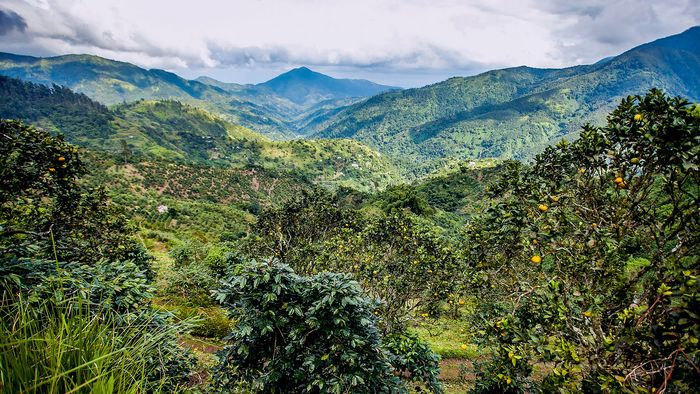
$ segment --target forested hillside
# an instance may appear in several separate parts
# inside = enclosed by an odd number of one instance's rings
[[[146,160],[164,160],[173,162],[211,166],[232,166],[238,168],[255,168],[288,174],[331,187],[346,186],[365,191],[380,189],[399,180],[398,173],[386,158],[358,142],[350,140],[313,140],[273,141],[244,127],[232,124],[203,110],[175,101],[139,101],[115,106],[110,110],[81,94],[72,93],[69,89],[29,83],[0,76],[0,117],[27,121],[65,135],[67,140],[90,148],[107,152],[125,162]]]
[[[88,55],[70,55],[47,58],[40,58],[0,53],[0,74],[36,83],[64,86],[106,105],[143,100],[164,99],[182,101],[214,112],[230,121],[247,127],[276,139],[286,139],[298,135],[304,117],[329,105],[335,107],[353,102],[360,98],[396,88],[375,84],[369,81],[337,79],[303,68],[292,70],[267,82],[255,85],[226,84],[210,78],[187,80],[172,73],[156,69],[147,70],[131,64]]]
[[[426,87],[382,94],[332,114],[323,121],[316,120],[313,126],[316,137],[352,138],[362,141],[393,158],[406,175],[416,176],[436,168],[450,158],[471,159],[475,158],[530,159],[547,146],[562,138],[575,136],[581,126],[586,123],[602,124],[606,114],[624,97],[656,87],[674,95],[678,94],[693,100],[700,100],[700,52],[697,44],[700,40],[700,27],[695,27],[681,34],[640,46],[604,62],[562,69],[536,69],[524,67],[492,71],[472,77],[452,79]]]

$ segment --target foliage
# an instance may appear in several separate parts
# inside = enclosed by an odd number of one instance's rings
[[[148,278],[148,274],[131,261],[124,262],[118,261],[100,261],[92,265],[83,264],[76,262],[67,263],[52,261],[23,258],[13,263],[7,263],[0,268],[0,275],[7,278],[10,274],[17,277],[13,279],[14,284],[20,284],[28,299],[32,301],[38,301],[55,295],[60,300],[64,298],[75,299],[79,298],[84,299],[95,305],[99,305],[103,308],[121,312],[137,311],[143,309],[149,305],[154,289]]]
[[[59,300],[50,296],[34,302],[20,299],[8,304],[6,299],[0,313],[0,388],[5,392],[41,393],[46,392],[106,393],[118,392],[131,393],[156,392],[171,392],[182,386],[188,365],[178,364],[177,360],[187,360],[176,353],[182,351],[170,346],[176,337],[186,329],[186,324],[163,324],[161,314],[144,311],[134,314],[116,314],[102,306],[89,304],[79,298],[71,297]]]
[[[402,376],[407,376],[411,381],[420,383],[425,382],[427,389],[424,389],[420,386],[416,386],[416,390],[437,393],[442,393],[442,386],[439,380],[439,375],[440,371],[439,366],[440,357],[434,353],[426,342],[420,340],[416,335],[407,332],[387,335],[384,339],[384,347],[393,355],[391,363],[394,369]]]
[[[652,388],[658,391],[684,392],[699,384],[698,375],[700,322],[697,317],[700,289],[696,279],[700,267],[699,216],[700,119],[689,111],[689,103],[679,98],[669,98],[656,89],[646,95],[627,98],[609,115],[606,127],[585,126],[578,140],[548,148],[529,166],[511,163],[491,191],[499,200],[467,230],[468,255],[475,268],[473,287],[480,290],[482,316],[490,319],[486,329],[495,358],[482,370],[476,392],[532,391],[591,392],[607,391],[634,392]],[[532,377],[532,365],[548,365],[542,380]]]
[[[392,214],[371,219],[356,231],[352,226],[344,227],[341,232],[324,245],[323,254],[319,256],[318,270],[350,272],[368,292],[382,300],[381,314],[385,319],[384,323],[386,332],[403,331],[407,321],[415,316],[427,317],[440,315],[445,310],[441,307],[458,292],[462,272],[461,264],[454,247],[446,240],[441,238],[435,229],[418,221],[415,217],[401,210]]]
[[[216,281],[214,276],[209,267],[202,263],[198,262],[194,262],[175,267],[168,274],[164,275],[164,279],[167,283],[166,287],[162,290],[162,294],[181,299],[186,306],[202,306],[204,307],[213,305],[213,301],[210,292],[216,286]]]
[[[215,382],[219,387],[232,388],[242,385],[253,392],[339,393],[343,392],[366,393],[394,392],[403,386],[392,372],[389,355],[382,350],[380,333],[377,327],[377,319],[373,314],[378,303],[367,298],[357,284],[348,275],[325,273],[310,277],[297,276],[288,266],[262,263],[251,263],[241,267],[237,275],[224,282],[216,297],[239,321],[227,339],[229,343],[220,353],[221,363],[215,372]]]
[[[348,210],[344,210],[339,207],[336,198],[320,188],[309,192],[303,191],[298,195],[291,198],[281,206],[263,209],[253,230],[258,237],[252,241],[248,247],[251,255],[259,257],[274,257],[291,266],[295,271],[305,274],[317,273],[316,259],[323,247],[323,243],[352,222],[353,214]]]
[[[83,95],[74,93],[67,88],[56,86],[51,88],[2,76],[0,87],[0,117],[22,120],[43,127],[54,133],[63,133],[68,141],[110,155],[113,164],[136,165],[144,161],[151,161],[138,167],[140,174],[121,171],[138,183],[140,175],[144,177],[147,184],[157,182],[164,184],[160,193],[166,191],[179,197],[204,194],[211,201],[235,201],[241,203],[257,203],[270,197],[280,187],[282,193],[301,184],[315,182],[333,187],[347,186],[367,191],[380,189],[398,180],[398,173],[388,160],[362,144],[351,140],[273,141],[226,118],[175,100],[139,101],[117,105],[109,109]],[[212,175],[220,179],[227,188],[212,188]],[[170,163],[163,169],[164,162]]]
[[[191,334],[199,337],[214,338],[220,339],[226,337],[231,331],[233,323],[224,310],[218,306],[204,307],[191,307],[181,304],[166,304],[161,306],[173,313],[178,320],[189,322],[192,325]]]
[[[57,137],[15,121],[0,120],[2,191],[0,195],[0,283],[3,287],[3,299],[0,308],[2,316],[2,361],[0,377],[6,387],[44,392],[43,387],[50,387],[49,392],[105,391],[122,390],[151,391],[160,389],[170,391],[187,379],[193,360],[175,342],[188,325],[173,325],[170,316],[154,312],[150,307],[153,273],[150,267],[150,257],[132,235],[126,219],[121,210],[110,202],[103,190],[85,188],[79,178],[86,171],[76,148]]]
[[[403,210],[419,215],[430,213],[430,209],[426,200],[426,197],[415,188],[409,185],[403,184],[394,186],[388,188],[377,196],[377,203],[385,212],[390,213]]]
[[[0,198],[0,260],[5,264],[13,265],[16,260],[25,257],[71,261],[90,265],[102,259],[117,261],[132,261],[151,278],[149,263],[150,259],[143,248],[129,233],[126,219],[121,209],[111,204],[103,189],[84,189],[77,178],[86,172],[75,147],[66,143],[60,138],[51,137],[48,133],[26,126],[19,122],[0,120],[0,137],[4,141],[0,146],[0,156],[3,194]]]
[[[77,141],[85,142],[91,139],[105,138],[112,132],[109,123],[113,116],[111,112],[103,105],[93,101],[85,95],[75,93],[69,89],[55,84],[51,87],[22,81],[0,75],[0,119],[18,119],[37,124],[52,131],[60,131],[72,137]]]

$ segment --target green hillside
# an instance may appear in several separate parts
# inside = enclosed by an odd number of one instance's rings
[[[48,85],[57,84],[85,94],[94,100],[107,105],[117,104],[142,99],[173,99],[189,103],[218,113],[234,123],[241,124],[277,138],[289,138],[295,134],[280,116],[262,106],[237,97],[226,90],[196,81],[187,80],[172,73],[156,69],[147,70],[128,63],[116,61],[90,55],[69,55],[45,58],[0,53],[0,74],[24,80]]]
[[[156,69],[147,70],[129,63],[121,62],[90,55],[69,55],[45,58],[0,53],[0,74],[11,77],[47,85],[57,84],[85,94],[94,100],[107,105],[111,105],[140,100],[154,100],[165,99],[181,101],[216,113],[235,124],[240,124],[276,139],[288,139],[296,136],[307,122],[305,118],[321,110],[356,103],[358,99],[396,88],[377,84],[363,80],[336,79],[302,67],[285,73],[267,82],[256,85],[242,85],[222,82],[206,77],[201,77],[196,80],[187,80],[167,71]]]
[[[67,140],[98,151],[103,151],[120,158],[124,162],[152,160],[191,165],[260,169],[284,173],[332,188],[343,186],[369,191],[380,189],[399,180],[398,173],[386,158],[359,142],[352,140],[307,140],[273,141],[244,127],[230,123],[211,113],[174,100],[154,101],[141,100],[116,106],[110,110],[81,94],[76,94],[65,88],[52,88],[3,77],[0,80],[0,116],[30,122],[57,133],[64,133]]]
[[[697,44],[700,40],[700,26],[675,36],[663,39],[633,49],[606,62],[563,69],[537,69],[522,67],[491,71],[472,77],[456,78],[421,88],[382,94],[314,121],[310,126],[317,137],[352,138],[362,141],[390,156],[410,176],[420,175],[444,163],[447,159],[498,158],[529,159],[552,142],[576,132],[585,122],[602,123],[606,113],[627,95],[643,93],[655,86],[673,95],[682,95],[696,101],[700,99],[700,51]]]

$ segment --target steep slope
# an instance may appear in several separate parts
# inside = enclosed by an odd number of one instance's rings
[[[333,188],[341,185],[365,191],[371,191],[399,181],[398,173],[386,158],[359,142],[351,140],[273,141],[244,127],[236,125],[206,111],[172,100],[141,100],[116,106],[110,110],[84,96],[59,87],[53,88],[0,76],[0,113],[2,117],[28,121],[55,132],[64,133],[68,141],[116,156],[125,162],[142,160],[225,168],[256,169],[281,173]]]
[[[111,133],[110,121],[114,118],[112,113],[107,107],[92,100],[83,94],[75,93],[69,89],[58,86],[48,87],[44,85],[21,81],[17,79],[0,76],[0,118],[16,118],[39,125],[48,130],[55,132],[60,130],[69,135],[74,141],[86,143],[97,138],[107,138]]]
[[[640,46],[611,59],[591,65],[572,67],[564,69],[537,69],[522,67],[492,71],[469,78],[455,78],[430,86],[379,95],[311,122],[307,131],[316,137],[353,138],[364,142],[391,156],[403,169],[407,176],[418,176],[446,162],[448,158],[464,159],[489,157],[527,159],[555,140],[576,132],[583,123],[602,121],[606,113],[627,95],[644,93],[652,87],[658,87],[673,95],[682,95],[692,100],[700,100],[700,52],[697,44],[700,40],[700,26],[683,33]]]

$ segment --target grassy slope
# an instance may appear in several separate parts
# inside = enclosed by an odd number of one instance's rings
[[[399,180],[398,173],[385,157],[360,143],[352,140],[311,140],[273,141],[240,126],[234,125],[204,111],[175,102],[167,101],[142,101],[120,106],[115,110],[117,117],[114,122],[117,133],[111,138],[113,152],[118,153],[121,148],[117,140],[125,139],[130,148],[135,152],[159,159],[192,160],[205,165],[221,165],[239,167],[258,167],[279,172],[292,172],[315,183],[331,187],[346,186],[365,191],[377,190]]]

